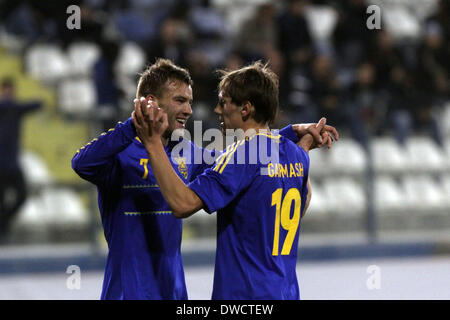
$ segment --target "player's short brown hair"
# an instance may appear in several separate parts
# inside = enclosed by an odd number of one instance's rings
[[[263,64],[260,60],[248,66],[232,71],[218,70],[221,75],[221,80],[219,84],[219,92],[222,91],[224,96],[230,97],[232,102],[237,105],[241,105],[248,101],[255,107],[255,113],[251,116],[259,123],[273,123],[277,115],[279,107],[279,102],[278,98],[279,92],[278,86],[279,82],[277,75],[268,68],[268,64]]]
[[[176,65],[171,60],[159,58],[156,62],[148,67],[141,73],[137,88],[137,98],[141,97],[145,97],[150,94],[160,98],[163,96],[164,88],[168,80],[178,80],[189,85],[193,84],[190,74],[187,70]]]

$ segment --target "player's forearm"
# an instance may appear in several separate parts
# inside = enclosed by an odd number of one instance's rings
[[[297,144],[297,145],[301,147],[308,153],[313,145],[313,138],[311,134],[307,134],[303,136]]]
[[[146,149],[149,155],[150,164],[161,191],[165,199],[169,205],[175,217],[180,218],[185,218],[202,208],[202,202],[192,190],[188,188],[175,172],[165,151],[161,141],[157,141],[157,142],[146,144]]]
[[[302,214],[302,218],[305,215],[310,203],[312,194],[311,186],[309,178],[308,179],[307,186],[308,192],[307,197],[305,202],[305,206],[303,211]]]

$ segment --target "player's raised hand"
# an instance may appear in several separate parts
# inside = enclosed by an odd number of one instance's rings
[[[296,133],[300,140],[304,135],[309,134],[313,136],[314,143],[310,149],[319,148],[326,145],[331,148],[333,142],[339,139],[339,134],[335,127],[328,125],[324,124],[324,126],[320,128],[320,132],[318,127],[319,123],[307,123],[303,124],[296,124],[292,125],[293,129]],[[320,120],[325,119],[324,117]]]
[[[313,133],[308,132],[302,136],[300,140],[297,144],[302,147],[305,151],[309,152],[309,150],[316,148],[319,146],[327,144],[331,148],[331,137],[327,131],[322,136],[322,132],[323,132],[326,125],[326,118],[321,118],[317,124],[314,124],[314,130],[312,130],[316,135],[316,137],[313,136]],[[317,135],[321,136],[320,137],[319,143]]]
[[[149,99],[142,98],[140,99],[134,99],[135,109],[132,114],[132,119],[139,137],[144,144],[152,143],[161,141],[161,138],[168,127],[167,114],[160,108],[158,106],[156,102]]]

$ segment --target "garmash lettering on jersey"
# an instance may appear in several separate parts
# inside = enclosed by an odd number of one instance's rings
[[[304,175],[303,164],[299,162],[295,163],[282,164],[278,163],[269,163],[267,167],[267,175],[272,178],[292,178],[303,177]]]

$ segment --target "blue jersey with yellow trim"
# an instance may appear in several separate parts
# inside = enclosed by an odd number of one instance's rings
[[[142,143],[136,138],[136,134],[131,118],[124,123],[120,123],[114,128],[98,137],[80,149],[72,159],[72,167],[82,178],[96,184],[98,191],[98,203],[105,236],[109,250],[106,263],[101,299],[188,299],[181,255],[182,220],[174,217],[158,186],[149,164],[148,155]],[[191,158],[194,154],[195,145],[183,139],[188,148],[180,149],[178,158],[171,159],[172,143],[165,148],[174,169],[185,183],[209,166],[205,164],[194,164],[183,156],[183,150],[190,150],[186,156]]]
[[[217,212],[217,246],[212,299],[300,299],[300,294],[296,274],[296,265],[301,214],[306,201],[309,166],[309,156],[303,149],[281,136],[257,134],[251,138],[240,141],[228,147],[222,155],[217,158],[215,166],[208,169],[188,185],[203,200],[206,212]],[[270,159],[262,159],[264,154],[271,155]],[[278,152],[278,158],[272,151]]]

